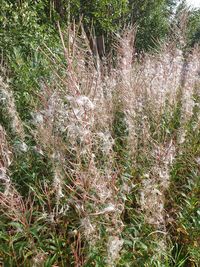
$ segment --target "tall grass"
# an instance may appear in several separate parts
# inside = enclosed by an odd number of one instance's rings
[[[32,118],[24,123],[20,118],[15,103],[15,95],[3,76],[1,80],[0,95],[1,108],[0,149],[1,190],[0,197],[0,259],[5,266],[197,266],[200,262],[199,188],[200,126],[200,86],[200,52],[197,47],[191,51],[186,61],[182,50],[177,48],[177,43],[165,43],[157,53],[145,54],[140,59],[134,54],[134,30],[127,30],[124,35],[116,40],[115,63],[111,65],[106,58],[100,61],[98,57],[93,56],[83,28],[67,32],[67,36],[60,31],[60,37],[63,48],[63,54],[56,54],[46,46],[41,49],[51,64],[52,72],[51,79],[41,82],[41,90],[35,97],[34,109],[30,110]]]

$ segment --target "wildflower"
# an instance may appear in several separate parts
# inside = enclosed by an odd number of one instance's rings
[[[56,192],[56,197],[59,202],[60,198],[62,198],[64,195],[62,191],[62,189],[63,181],[59,171],[58,168],[56,168],[54,176],[54,181],[53,185]]]
[[[36,254],[33,258],[33,267],[38,267],[42,266],[46,258],[46,253],[45,253],[42,251],[38,251],[34,254]]]
[[[105,132],[99,132],[97,135],[100,139],[101,142],[100,147],[103,153],[107,154],[106,155],[110,152],[111,152],[113,144],[114,144],[114,141],[110,133],[111,132],[106,131],[108,132],[103,133]]]
[[[32,113],[33,122],[36,124],[40,124],[44,123],[44,118],[42,114],[40,113]]]
[[[103,209],[102,213],[106,213],[115,212],[116,210],[115,204],[114,206],[111,202],[107,207]]]
[[[27,152],[28,151],[28,147],[25,142],[18,142],[16,146],[17,149],[19,149],[19,151],[23,152]]]
[[[109,266],[115,266],[115,263],[119,256],[119,254],[122,248],[124,242],[125,241],[121,239],[117,236],[111,236],[110,238],[109,236],[107,251],[108,249],[108,262]]]
[[[81,95],[77,97],[68,96],[66,97],[67,99],[70,103],[70,104],[73,108],[78,107],[80,108],[83,107],[89,110],[94,110],[94,105],[90,99],[87,96]]]
[[[198,157],[197,159],[196,157],[196,161],[200,166],[200,157]]]
[[[86,217],[82,219],[81,222],[81,227],[83,230],[83,232],[86,238],[90,240],[92,238],[93,234],[95,231],[95,226],[93,225],[92,224],[89,217]]]

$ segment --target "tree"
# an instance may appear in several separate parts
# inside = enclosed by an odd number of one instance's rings
[[[157,41],[165,37],[168,32],[169,28],[169,19],[176,1],[172,0],[129,0],[129,7],[131,11],[129,19],[132,23],[137,25],[138,27],[136,42],[136,46],[138,50],[148,50],[154,46]]]
[[[200,9],[196,10],[192,10],[189,17],[188,24],[187,34],[188,40],[188,44],[193,47],[195,44],[200,43]]]
[[[107,33],[109,31],[117,31],[123,23],[123,16],[126,14],[128,5],[128,1],[126,0],[100,0],[102,1],[95,0],[88,2],[90,1],[84,0],[80,0],[80,14],[83,15],[83,21],[85,25],[90,28],[92,24],[93,25],[97,34]]]

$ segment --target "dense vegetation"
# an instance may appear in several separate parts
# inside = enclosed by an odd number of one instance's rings
[[[99,266],[196,267],[200,265],[200,52],[199,46],[200,34],[200,10],[189,10],[184,1],[166,0],[120,0],[88,0],[51,0],[23,1],[1,0],[0,7],[1,64],[0,69],[0,265],[7,267],[28,266],[50,267],[63,266]]]

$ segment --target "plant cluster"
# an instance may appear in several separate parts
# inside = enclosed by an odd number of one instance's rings
[[[199,186],[200,142],[200,75],[200,52],[198,47],[194,48],[185,59],[182,49],[177,48],[177,43],[169,42],[164,43],[158,53],[146,53],[140,58],[136,57],[134,49],[135,30],[126,30],[122,36],[116,39],[116,58],[114,64],[109,63],[109,58],[101,60],[93,54],[83,27],[69,26],[67,33],[63,33],[59,25],[60,43],[56,51],[51,49],[46,45],[40,47],[45,64],[51,68],[46,79],[39,80],[35,86],[37,90],[28,91],[32,99],[28,102],[22,102],[20,97],[24,90],[14,90],[2,66],[2,77],[0,81],[0,142],[0,261],[6,266],[152,266],[198,266],[200,262]]]

